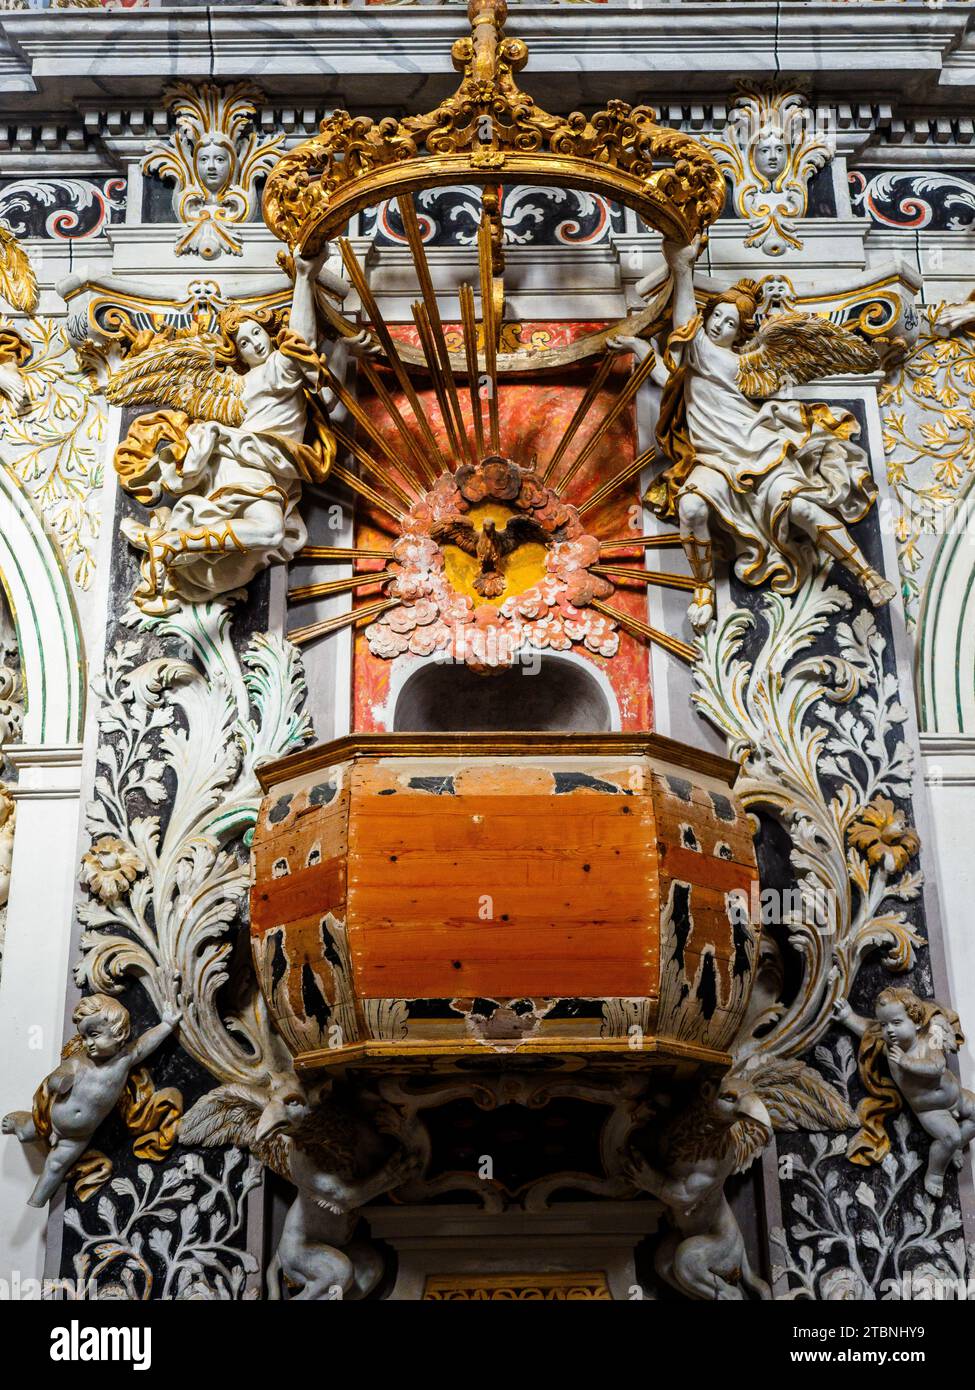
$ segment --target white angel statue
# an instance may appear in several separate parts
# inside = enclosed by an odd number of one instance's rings
[[[115,466],[123,486],[144,505],[156,507],[147,521],[126,517],[120,529],[145,555],[134,599],[145,614],[162,614],[179,602],[198,602],[241,588],[269,564],[289,560],[305,543],[306,529],[298,510],[302,481],[323,481],[335,457],[335,440],[327,424],[327,411],[334,403],[330,390],[319,391],[323,364],[317,350],[315,283],[326,251],[313,261],[295,257],[295,286],[290,313],[235,305],[219,314],[219,334],[192,329],[138,334],[121,366],[109,378],[105,395],[114,404],[164,403],[172,407],[138,418],[116,451]],[[329,365],[341,378],[343,368],[336,359],[347,349],[337,344]],[[176,499],[172,508],[156,505],[165,491]]]
[[[870,344],[821,317],[788,311],[771,314],[752,337],[759,292],[753,281],[742,281],[713,300],[703,316],[697,310],[692,277],[701,239],[684,247],[665,242],[663,251],[674,280],[674,322],[663,357],[666,369],[657,434],[659,451],[674,463],[648,490],[646,500],[662,518],[676,519],[696,585],[688,614],[694,630],[703,633],[713,624],[715,608],[711,526],[717,526],[734,544],[736,576],[752,586],[768,581],[776,592],[794,592],[808,567],[808,544],[840,561],[857,577],[875,606],[890,602],[897,590],[868,563],[846,528],[866,515],[877,495],[866,452],[852,441],[860,426],[852,414],[822,404],[770,398],[780,389],[837,373],[862,373],[879,369],[879,358]],[[642,339],[615,339],[613,346],[645,357],[653,348]]]

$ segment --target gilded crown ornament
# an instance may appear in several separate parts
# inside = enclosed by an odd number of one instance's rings
[[[631,208],[670,239],[685,243],[717,219],[725,198],[724,178],[710,154],[689,136],[658,126],[652,108],[614,100],[589,117],[580,112],[558,117],[544,111],[516,85],[515,76],[529,60],[527,44],[502,32],[508,9],[503,0],[469,0],[470,35],[454,42],[451,60],[463,77],[457,91],[429,114],[377,121],[338,110],[322,122],[318,135],[285,154],[272,170],[264,191],[263,208],[266,224],[284,241],[311,254],[343,228],[354,213],[390,197],[437,186],[505,181],[572,187],[606,195]]]

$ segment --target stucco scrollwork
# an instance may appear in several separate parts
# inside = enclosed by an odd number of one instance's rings
[[[145,619],[135,609],[132,617],[160,635],[175,638],[189,660],[164,655],[139,663],[139,642],[123,640],[110,650],[99,686],[101,696],[99,773],[87,820],[93,847],[86,853],[83,874],[91,899],[78,910],[85,928],[76,978],[95,991],[115,994],[132,976],[141,980],[157,1010],[165,1006],[169,979],[179,976],[184,1002],[179,1038],[185,1051],[221,1080],[245,1083],[279,1068],[254,980],[230,982],[233,948],[230,932],[248,888],[248,869],[234,847],[254,822],[260,797],[255,768],[260,760],[299,748],[308,736],[309,722],[302,710],[304,684],[296,652],[277,637],[255,634],[239,659],[229,638],[231,606],[220,603],[182,608],[167,619]],[[230,987],[231,1025],[225,1024],[216,999],[223,986]]]

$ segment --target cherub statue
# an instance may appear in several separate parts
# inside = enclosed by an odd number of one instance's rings
[[[177,1091],[159,1091],[152,1097],[151,1083],[139,1077],[137,1069],[177,1027],[182,1013],[178,1003],[164,1006],[160,1023],[130,1043],[130,1017],[127,1009],[113,997],[98,993],[82,997],[71,1018],[79,1032],[65,1046],[59,1066],[43,1081],[35,1094],[32,1112],[14,1111],[2,1118],[2,1133],[15,1135],[22,1143],[43,1141],[49,1146],[45,1165],[27,1204],[33,1207],[45,1207],[84,1155],[96,1130],[123,1099],[132,1079],[136,1081],[138,1094],[132,1098],[132,1110],[141,1100],[143,1111],[150,1096],[154,1102],[132,1128],[158,1142],[158,1130],[145,1128],[151,1111],[151,1125],[163,1125],[177,1118],[182,1104]]]
[[[862,1127],[847,1151],[852,1161],[865,1164],[879,1162],[891,1147],[884,1126],[884,1117],[897,1112],[903,1097],[932,1141],[924,1180],[925,1192],[934,1197],[942,1197],[948,1164],[963,1165],[963,1153],[975,1135],[975,1093],[964,1089],[947,1064],[947,1054],[956,1052],[965,1041],[956,1012],[934,1000],[922,1000],[908,988],[886,988],[876,998],[874,1021],[858,1016],[845,999],[837,1002],[834,1016],[860,1037],[859,1072],[869,1094],[858,1110]]]
[[[198,602],[241,588],[270,563],[289,560],[304,544],[307,532],[298,511],[302,481],[323,481],[335,456],[335,440],[327,424],[327,409],[334,404],[331,392],[318,393],[323,364],[318,352],[314,285],[327,251],[312,259],[294,258],[295,282],[290,318],[270,309],[230,307],[219,315],[219,335],[192,329],[139,335],[105,386],[108,401],[121,405],[164,401],[175,408],[139,417],[116,451],[115,465],[123,486],[145,505],[155,505],[165,490],[177,499],[173,507],[156,507],[147,522],[126,517],[121,528],[133,545],[146,553],[134,599],[144,613],[164,613],[179,601]],[[341,343],[331,353],[331,368],[341,376],[348,347]]]
[[[416,1172],[417,1158],[382,1135],[371,1118],[358,1109],[336,1103],[331,1096],[331,1081],[309,1091],[292,1075],[278,1077],[266,1093],[245,1085],[221,1085],[201,1098],[183,1119],[179,1136],[184,1143],[211,1146],[231,1143],[249,1148],[263,1162],[298,1189],[287,1215],[279,1243],[267,1272],[269,1299],[281,1299],[284,1293],[301,1300],[364,1299],[382,1275],[382,1259],[369,1241],[356,1235],[362,1206],[407,1181]]]
[[[889,603],[897,591],[865,558],[846,527],[864,516],[877,496],[866,453],[851,441],[859,426],[852,415],[818,404],[772,398],[779,389],[832,374],[876,371],[880,360],[871,345],[822,317],[787,311],[771,314],[752,337],[759,290],[753,281],[742,281],[712,301],[703,316],[697,312],[692,275],[701,239],[684,246],[664,242],[664,254],[674,279],[674,324],[663,357],[668,371],[656,434],[660,452],[674,463],[648,490],[646,500],[663,518],[676,519],[696,585],[688,614],[695,632],[704,632],[715,622],[712,526],[729,538],[736,554],[735,574],[751,586],[768,581],[776,592],[794,592],[807,567],[809,545],[839,561],[859,579],[874,605]],[[643,358],[653,349],[647,342],[626,338],[613,342]]]
[[[744,1300],[749,1293],[763,1300],[772,1297],[768,1285],[752,1271],[740,1229],[723,1191],[730,1175],[746,1170],[764,1149],[772,1136],[772,1121],[763,1102],[751,1088],[734,1081],[724,1081],[717,1088],[708,1084],[694,1103],[671,1123],[660,1138],[659,1169],[651,1165],[643,1154],[632,1148],[623,1169],[633,1184],[657,1197],[667,1208],[674,1229],[662,1238],[654,1255],[657,1274],[685,1295],[702,1300]]]

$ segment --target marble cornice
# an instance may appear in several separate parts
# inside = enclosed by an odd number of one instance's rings
[[[895,92],[904,97],[936,92],[955,51],[959,57],[944,95],[961,102],[975,75],[965,57],[972,45],[964,39],[972,11],[952,4],[932,8],[918,0],[890,7],[813,3],[793,6],[764,3],[663,3],[647,0],[639,10],[618,4],[599,7],[518,6],[508,29],[529,42],[533,56],[525,85],[544,102],[561,107],[622,94],[632,100],[689,92],[722,94],[732,77],[812,74],[820,96],[862,85],[856,96]],[[462,7],[281,8],[232,6],[169,9],[3,12],[0,27],[11,49],[0,69],[0,90],[57,94],[64,103],[155,92],[165,79],[252,76],[272,95],[342,92],[350,104],[401,103],[416,107],[450,87],[450,43],[467,28]]]

